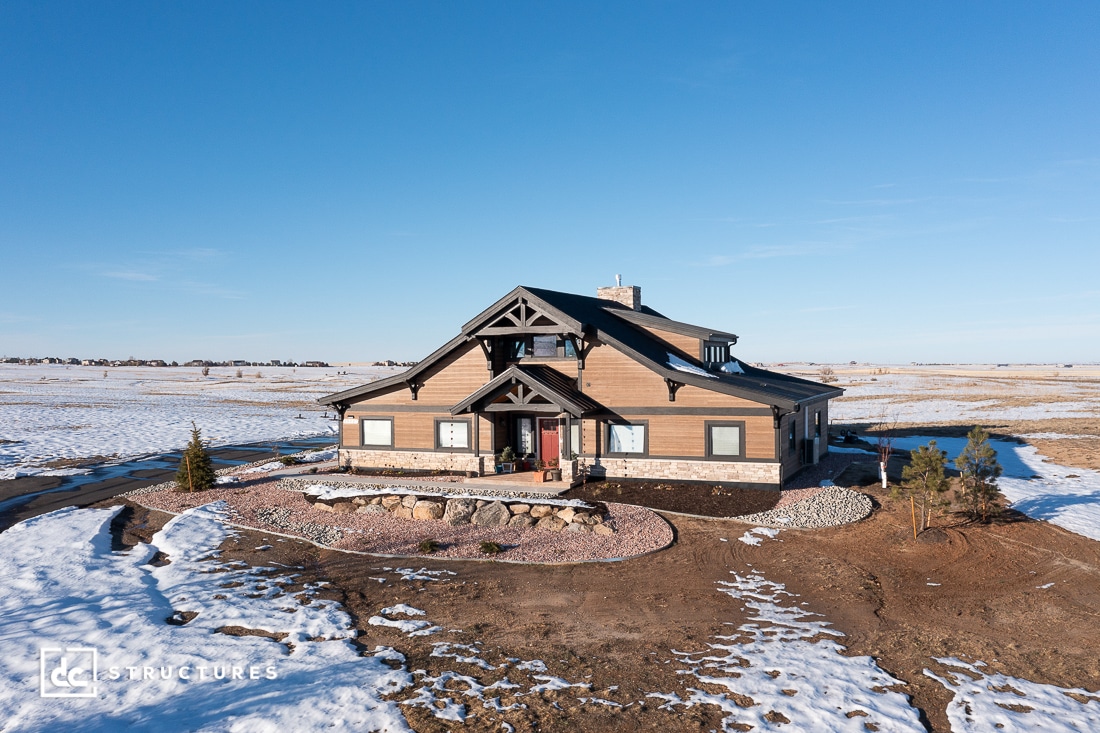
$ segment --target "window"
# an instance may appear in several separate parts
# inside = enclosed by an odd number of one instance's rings
[[[789,431],[788,441],[790,450],[793,452],[796,448],[796,420],[794,415],[790,415],[788,419]]]
[[[729,361],[729,352],[728,343],[709,341],[703,341],[703,361],[710,364],[717,364]]]
[[[553,358],[558,356],[558,338],[552,335],[550,336],[533,336],[533,356],[537,358]]]
[[[822,435],[822,421],[821,412],[817,411],[815,414],[815,436],[820,438]]]
[[[526,358],[555,359],[569,358],[574,359],[578,356],[573,342],[560,335],[536,335],[508,339],[504,341],[508,361],[518,361]]]
[[[613,424],[608,426],[608,454],[647,454],[646,435],[646,424],[633,424],[629,425],[619,424]]]
[[[745,431],[743,422],[706,422],[707,436],[707,457],[724,458],[738,458],[744,456],[744,439]]]
[[[583,445],[581,441],[581,423],[578,419],[571,422],[570,429],[570,451],[578,455],[583,453]]]
[[[393,418],[371,418],[361,420],[361,445],[376,447],[393,447]]]
[[[535,454],[534,437],[534,430],[532,418],[522,417],[517,420],[518,452],[520,455]]]
[[[436,420],[437,448],[464,449],[469,449],[469,435],[470,425],[468,421],[462,420]]]

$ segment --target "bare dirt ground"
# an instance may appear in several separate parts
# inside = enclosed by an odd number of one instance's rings
[[[844,633],[849,653],[872,655],[885,670],[908,683],[906,689],[934,732],[949,730],[944,711],[952,696],[922,672],[936,655],[982,660],[994,671],[1061,686],[1100,690],[1100,673],[1095,630],[1100,619],[1100,543],[1016,515],[989,527],[948,519],[916,541],[912,538],[908,509],[871,487],[864,488],[881,503],[870,518],[857,524],[827,530],[787,531],[755,548],[733,540],[747,527],[734,521],[667,516],[677,532],[677,542],[667,550],[625,562],[560,565],[523,565],[492,562],[382,559],[323,550],[304,542],[286,541],[263,553],[255,550],[268,535],[250,531],[226,542],[224,557],[259,564],[278,562],[303,567],[303,580],[328,580],[331,593],[354,615],[364,646],[388,645],[408,656],[408,669],[438,673],[454,669],[488,685],[506,674],[431,656],[433,642],[481,643],[490,665],[511,658],[543,660],[551,674],[592,687],[526,695],[524,709],[495,712],[471,705],[474,715],[464,726],[436,718],[423,708],[405,708],[410,723],[417,731],[499,731],[504,721],[523,731],[640,731],[707,730],[721,726],[718,710],[701,707],[666,712],[647,692],[681,692],[698,681],[679,675],[671,650],[700,651],[714,637],[745,621],[738,602],[716,591],[716,583],[751,567],[790,589]],[[422,609],[449,633],[419,638],[365,622],[383,608],[399,602]],[[148,540],[169,515],[137,508],[125,518],[122,541]],[[383,566],[443,569],[457,573],[445,582],[379,582]],[[623,709],[577,702],[586,695],[632,705]],[[512,682],[523,682],[513,666],[507,671]]]

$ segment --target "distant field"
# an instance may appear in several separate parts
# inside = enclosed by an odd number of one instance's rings
[[[394,367],[363,367],[333,368],[243,367],[239,378],[234,367],[212,368],[206,377],[199,368],[116,367],[112,368],[53,365],[0,365],[0,479],[46,472],[69,471],[74,464],[172,451],[187,444],[192,421],[202,430],[203,437],[215,445],[299,437],[335,432],[336,424],[315,399],[402,370]]]
[[[1100,470],[1100,366],[1015,366],[975,365],[923,366],[831,365],[838,386],[847,390],[844,396],[831,403],[830,421],[834,428],[863,429],[882,424],[894,426],[900,431],[928,433],[931,427],[944,434],[961,434],[972,425],[982,425],[1001,435],[1019,437],[1059,464]],[[777,370],[809,379],[821,380],[821,365],[791,365]]]

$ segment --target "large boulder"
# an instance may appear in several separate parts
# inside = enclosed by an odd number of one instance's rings
[[[413,514],[412,509],[401,504],[394,508],[392,516],[404,519],[412,519]]]
[[[477,508],[475,501],[470,499],[455,498],[447,501],[443,519],[446,523],[457,526],[470,523],[470,519]]]
[[[471,517],[471,522],[476,525],[483,526],[506,526],[510,520],[511,514],[506,505],[501,502],[497,501],[485,505],[477,509]]]
[[[513,515],[518,515],[528,513],[532,507],[529,504],[521,503],[515,503],[508,506]]]
[[[567,523],[557,516],[549,515],[539,519],[536,524],[536,528],[558,532],[563,530]]]
[[[554,507],[546,505],[536,505],[531,507],[530,512],[531,516],[535,517],[536,519],[545,517],[554,514]]]
[[[381,504],[366,504],[368,505],[360,506],[356,511],[356,513],[363,514],[376,514],[380,515],[388,513]]]
[[[614,530],[609,526],[605,524],[597,524],[592,527],[592,530],[595,534],[603,536],[611,536],[614,534]]]
[[[565,526],[566,531],[573,532],[588,533],[592,533],[592,528],[587,525],[578,523],[570,523]]]
[[[444,505],[439,502],[422,500],[416,502],[412,510],[413,518],[419,520],[438,520],[443,518],[445,512]]]
[[[332,510],[334,513],[341,514],[354,513],[358,507],[357,505],[349,501],[342,502],[338,502],[333,505]]]
[[[521,514],[516,514],[509,520],[508,525],[512,527],[527,528],[534,526],[537,521],[527,513],[523,513]]]
[[[565,507],[556,511],[556,515],[566,522],[571,522],[577,510],[572,507]]]
[[[401,504],[406,507],[412,509],[416,504],[418,500],[416,496],[412,495],[406,495],[401,498]]]
[[[317,502],[312,505],[314,509],[325,512],[333,512],[333,507],[330,505],[323,502]]]
[[[399,496],[388,495],[381,498],[381,505],[388,511],[392,512],[396,507],[401,505],[403,499]]]

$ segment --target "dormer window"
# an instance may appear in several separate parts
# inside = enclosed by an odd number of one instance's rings
[[[727,342],[707,341],[703,341],[703,361],[709,366],[719,365],[729,361],[729,345]]]

